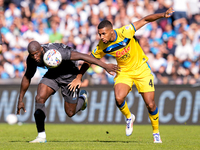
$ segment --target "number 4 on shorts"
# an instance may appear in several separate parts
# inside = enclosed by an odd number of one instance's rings
[[[150,79],[149,84],[152,88],[153,86],[153,84],[152,79]]]

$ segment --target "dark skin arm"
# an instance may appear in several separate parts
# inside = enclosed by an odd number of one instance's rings
[[[146,24],[150,22],[152,22],[158,19],[163,18],[168,18],[172,16],[170,15],[172,15],[174,11],[173,12],[173,8],[169,8],[166,12],[154,14],[149,15],[133,23],[137,31],[139,29]]]
[[[114,75],[114,71],[115,72],[119,71],[119,67],[117,65],[113,64],[107,64],[89,55],[81,53],[74,51],[72,51],[71,54],[70,60],[82,60],[87,62],[91,64],[94,64],[100,66],[106,70],[109,74]]]
[[[71,60],[83,60],[85,61],[83,65],[82,65],[79,73],[75,79],[69,84],[69,89],[72,91],[74,91],[76,87],[79,88],[80,88],[81,84],[81,80],[83,75],[87,70],[90,66],[91,64],[95,64],[100,66],[106,70],[109,74],[114,75],[114,72],[120,71],[120,69],[117,65],[113,64],[106,64],[103,62],[93,57],[94,56],[78,53],[77,55],[77,52],[73,52],[71,55]]]
[[[69,83],[68,87],[69,86],[70,91],[75,91],[76,88],[80,88],[81,86],[81,81],[82,77],[87,70],[90,66],[92,64],[90,64],[86,62],[84,62],[80,69],[79,73],[75,79],[70,83]]]
[[[32,67],[31,68],[30,64],[27,64],[27,69],[22,79],[21,83],[20,92],[18,100],[17,113],[18,116],[20,113],[20,111],[22,108],[25,113],[26,111],[23,101],[23,98],[26,92],[29,87],[31,80],[31,79],[34,75],[36,71],[36,66]]]

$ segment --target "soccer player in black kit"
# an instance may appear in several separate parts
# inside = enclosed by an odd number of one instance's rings
[[[35,140],[28,142],[31,143],[46,143],[45,123],[44,125],[46,115],[45,104],[46,100],[60,88],[61,88],[61,92],[63,97],[65,101],[64,105],[66,114],[71,117],[81,110],[84,110],[87,106],[87,92],[84,90],[81,91],[79,97],[79,91],[78,89],[71,93],[68,88],[68,84],[74,80],[79,72],[77,64],[77,60],[83,60],[93,64],[99,65],[112,75],[114,75],[114,72],[119,71],[118,65],[112,64],[107,64],[97,59],[86,54],[80,53],[68,46],[61,43],[51,43],[42,45],[35,41],[31,41],[28,46],[28,50],[29,54],[26,61],[27,67],[24,75],[21,82],[20,92],[18,100],[17,113],[19,115],[22,108],[25,113],[26,111],[23,101],[23,98],[31,82],[31,79],[34,75],[38,66],[41,67],[45,67],[43,60],[43,56],[46,51],[50,49],[56,49],[61,53],[62,57],[62,62],[58,67],[49,69],[43,77],[38,86],[37,90],[37,94],[35,98],[35,112],[34,114],[38,135]]]

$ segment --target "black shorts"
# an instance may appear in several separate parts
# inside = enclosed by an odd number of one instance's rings
[[[76,76],[72,76],[72,77],[65,79],[60,78],[54,79],[45,77],[41,78],[43,79],[39,82],[42,83],[53,89],[56,92],[60,87],[61,89],[61,93],[65,101],[69,103],[77,103],[79,95],[79,89],[76,89],[75,92],[70,91],[68,88],[68,84],[73,81],[73,78],[74,80]]]

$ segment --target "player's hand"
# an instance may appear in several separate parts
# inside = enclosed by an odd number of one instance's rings
[[[174,11],[172,7],[170,8],[165,12],[164,17],[167,18],[171,17]]]
[[[76,78],[75,78],[72,82],[68,84],[68,88],[69,90],[74,92],[77,87],[79,89],[81,86],[81,80]]]
[[[107,67],[105,68],[108,73],[114,76],[116,72],[117,73],[119,70],[120,72],[120,67],[118,65],[112,64],[107,64]]]
[[[17,111],[17,115],[21,114],[20,113],[20,111],[22,108],[25,113],[26,111],[26,110],[24,106],[24,103],[22,101],[18,101]]]

